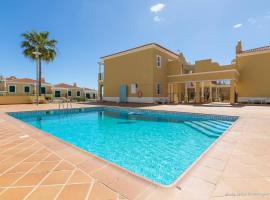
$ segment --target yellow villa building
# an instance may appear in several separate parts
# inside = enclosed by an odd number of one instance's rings
[[[192,64],[188,63],[182,54],[177,54],[155,43],[148,44],[124,51],[102,57],[99,63],[98,88],[98,94],[99,98],[105,101],[154,103],[157,102],[175,102],[173,103],[189,102],[200,103],[218,101],[234,103],[238,102],[243,103],[270,103],[270,46],[246,50],[242,50],[241,40],[236,44],[235,57],[229,65],[221,65],[209,59],[196,61]]]
[[[14,104],[33,103],[37,97],[35,97],[36,91],[36,80],[28,78],[18,78],[14,76],[4,78],[6,77],[0,76],[0,104]],[[97,91],[93,89],[82,87],[78,87],[76,83],[72,85],[64,83],[55,84],[55,85],[46,82],[44,78],[41,81],[41,98],[43,102],[47,100],[49,102],[55,99],[60,98],[64,98],[68,99],[81,101],[85,101],[93,99],[96,99],[97,95]]]

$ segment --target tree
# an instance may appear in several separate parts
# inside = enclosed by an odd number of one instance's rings
[[[23,40],[21,44],[21,48],[23,49],[23,55],[28,58],[32,60],[36,60],[37,59],[35,55],[34,56],[34,52],[39,52],[41,53],[38,60],[39,64],[39,67],[38,72],[39,70],[38,79],[38,94],[41,95],[41,79],[42,75],[41,70],[41,62],[43,61],[47,63],[52,62],[55,58],[57,53],[56,52],[56,47],[57,41],[53,39],[49,39],[49,32],[40,32],[32,31],[30,32],[26,32],[22,34]]]

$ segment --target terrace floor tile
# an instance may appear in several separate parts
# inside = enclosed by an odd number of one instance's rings
[[[167,188],[162,187],[140,178],[123,170],[74,147],[7,115],[5,112],[58,109],[57,105],[45,104],[38,107],[34,105],[0,105],[0,153],[0,199],[8,200],[25,199],[47,200],[52,199],[87,199],[96,200],[119,199],[154,200],[163,199],[199,200],[209,199],[216,200],[232,200],[236,199],[233,194],[248,194],[252,196],[238,196],[242,200],[260,200],[270,199],[270,122],[270,106],[219,107],[214,106],[172,105],[147,105],[139,109],[145,109],[212,114],[235,115],[241,116],[236,123],[223,134],[207,152],[187,172],[176,184]],[[74,108],[92,106],[81,104],[73,104]]]

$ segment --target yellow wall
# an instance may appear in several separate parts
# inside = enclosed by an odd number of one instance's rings
[[[42,85],[42,87],[45,87],[46,93],[47,94],[52,94],[52,86],[46,86],[48,85],[44,86],[46,85]]]
[[[239,98],[240,97],[270,97],[270,51],[264,53],[241,54],[237,56],[236,60],[237,66],[237,68],[240,73],[241,74],[236,86]]]
[[[137,91],[142,91],[144,97],[167,97],[168,95],[167,86],[168,88],[167,79],[167,73],[169,62],[168,60],[172,60],[176,58],[165,52],[155,48],[144,49],[131,53],[115,57],[104,59],[104,97],[119,97],[119,89],[121,85],[128,85],[127,97],[137,97],[137,94],[131,94],[131,84],[137,83],[138,87]],[[161,68],[156,68],[156,60],[157,55],[161,56]],[[161,83],[161,94],[159,95],[156,94],[156,89],[157,83]]]
[[[234,80],[231,82],[235,83],[238,97],[270,97],[270,80],[269,76],[270,72],[270,51],[264,51],[244,53],[238,53],[232,63],[228,65],[220,65],[210,59],[196,61],[194,65],[188,65],[182,55],[178,57],[174,55],[155,47],[151,46],[150,48],[145,48],[125,52],[103,58],[104,62],[104,81],[99,83],[99,88],[102,83],[104,86],[104,97],[119,97],[119,91],[120,85],[128,85],[128,97],[137,97],[137,94],[131,94],[130,88],[132,83],[138,83],[138,90],[143,91],[143,97],[169,97],[175,101],[178,101],[181,97],[184,91],[184,84],[180,84],[179,86],[174,86],[175,83],[206,81],[205,87],[207,87],[207,81],[226,80]],[[158,55],[162,56],[162,65],[160,70],[156,66],[156,56]],[[156,87],[157,83],[161,83],[161,95],[156,95]],[[224,96],[228,99],[229,88],[226,88],[221,90],[224,91]],[[192,74],[183,73],[183,65],[186,72],[193,70]],[[231,90],[234,96],[234,87]]]
[[[9,95],[13,96],[17,95],[18,96],[31,95],[35,94],[35,85],[31,84],[23,83],[17,83],[7,82],[6,85],[7,86],[6,89],[8,91],[9,87],[11,84],[12,86],[15,85],[16,87],[16,92],[14,93],[10,93],[8,92],[8,96]],[[46,88],[46,94],[52,94],[52,87],[49,85],[43,85],[41,86]],[[29,93],[25,93],[24,90],[24,86],[29,86],[30,88],[30,89]],[[4,89],[2,85],[2,90]]]
[[[1,104],[13,104],[28,103],[32,103],[31,96],[35,96],[35,85],[33,84],[17,82],[7,81],[6,84],[6,88],[4,87],[6,82],[2,81],[0,83],[0,90]],[[42,87],[45,87],[45,94],[42,94],[40,98],[42,100],[50,100],[54,98],[54,94],[55,88],[51,87],[53,86],[49,84],[42,84]],[[74,88],[70,89],[72,92],[72,96],[68,98],[81,100],[85,100],[85,92],[84,88],[83,88],[77,87],[79,88]],[[61,88],[56,88],[56,90],[60,90],[61,92],[61,97],[67,97],[67,89]],[[16,87],[16,91],[13,93],[8,92],[9,86],[12,86],[11,85]],[[24,86],[28,86],[31,88],[30,89],[29,93],[25,93],[24,90]],[[95,92],[91,90],[86,90],[86,93],[91,93],[91,98]],[[76,96],[77,91],[81,92],[80,98]]]
[[[7,87],[6,89],[7,91],[9,90],[9,86],[14,85],[16,86],[16,92],[14,93],[10,93],[8,92],[8,95],[22,95],[20,96],[27,95],[32,95],[36,92],[34,92],[35,90],[34,86],[30,84],[16,83],[7,83]],[[30,92],[28,93],[24,93],[24,86],[29,86],[30,88]]]
[[[179,60],[181,59],[176,59],[168,62],[167,71],[167,75],[172,75],[181,74],[182,72],[182,65],[183,63]]]
[[[54,88],[53,91],[53,95],[55,98],[55,91],[60,91],[61,93],[61,97],[68,98],[83,99],[85,98],[85,94],[82,88],[73,88],[69,89],[63,88]],[[68,92],[68,90],[72,92],[71,95],[72,96],[67,96]],[[77,96],[77,91],[80,91],[81,95],[79,96]]]
[[[0,91],[5,91],[5,83],[2,81],[0,81]]]
[[[104,97],[119,97],[119,89],[120,85],[124,84],[128,85],[128,96],[133,97],[131,96],[137,97],[137,94],[131,94],[130,87],[132,83],[138,83],[138,90],[141,90],[143,92],[143,96],[148,97],[153,97],[153,87],[154,76],[153,72],[154,58],[153,59],[154,53],[153,49],[147,49],[145,50],[139,51],[121,56],[110,58],[104,60]]]
[[[35,98],[35,96],[0,96],[0,105],[17,104],[28,104],[33,103],[33,102]],[[44,97],[42,96],[38,98],[40,99],[38,100],[42,100],[40,101],[44,102]]]
[[[238,75],[236,71],[234,70],[227,71],[223,71],[219,70],[212,73],[201,73],[195,74],[197,73],[189,74],[184,74],[180,76],[174,76],[168,77],[168,82],[172,83],[173,82],[187,82],[206,81],[210,81],[221,80],[232,79],[236,80],[238,79]]]
[[[220,66],[217,62],[213,62],[211,59],[207,59],[205,60],[200,60],[195,62],[195,73],[207,72],[214,71],[224,70],[235,69],[235,66],[233,65],[228,65]]]
[[[169,62],[169,60],[172,60],[176,58],[174,58],[168,55],[168,54],[157,49],[153,49],[153,56],[152,54],[153,63],[152,67],[153,71],[153,76],[154,74],[153,81],[153,97],[167,97],[168,95],[168,89],[167,74]],[[161,68],[157,68],[156,65],[157,54],[159,56],[161,56]],[[156,87],[157,83],[160,83],[161,85],[161,94],[159,95],[156,94]]]

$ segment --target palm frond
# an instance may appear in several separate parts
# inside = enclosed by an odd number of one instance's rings
[[[49,39],[49,32],[46,31],[42,32],[30,31],[32,32],[26,32],[22,34],[23,40],[21,44],[21,48],[23,49],[23,55],[31,59],[36,59],[33,53],[33,52],[38,51],[41,53],[40,59],[46,62],[50,62],[54,60],[56,56],[56,47],[57,41],[54,39]]]

